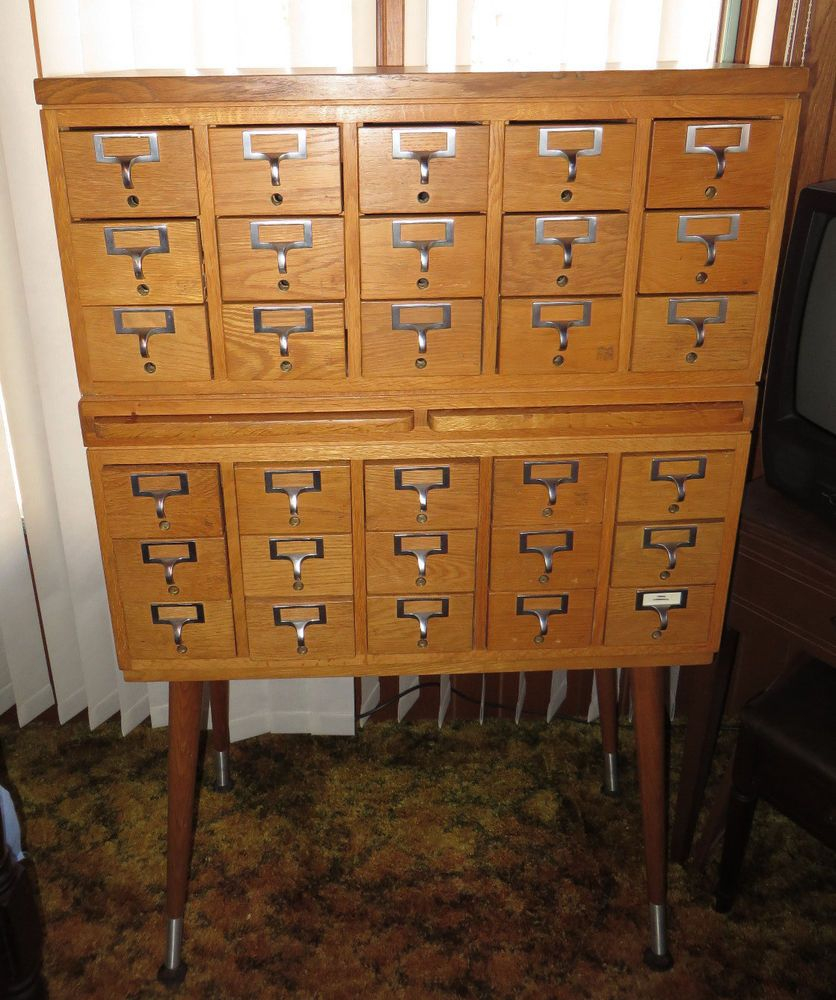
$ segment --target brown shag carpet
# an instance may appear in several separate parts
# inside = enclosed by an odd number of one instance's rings
[[[190,970],[180,998],[303,998],[312,1000],[485,998],[531,1000],[598,998],[830,1000],[836,992],[836,874],[831,853],[763,805],[756,816],[742,898],[729,918],[711,908],[716,861],[706,874],[672,868],[670,934],[676,966],[666,974],[649,972],[640,961],[648,930],[632,731],[622,727],[624,795],[619,802],[600,795],[599,729],[569,722],[521,725],[492,721],[436,728],[430,724],[368,726],[356,739],[265,736],[233,746],[234,791],[226,796],[212,791],[209,766],[203,778],[186,925],[185,954]],[[154,978],[162,956],[163,926],[166,732],[142,727],[123,739],[113,722],[91,733],[80,719],[61,728],[36,722],[23,730],[0,724],[8,781],[24,814],[26,845],[33,856],[46,928],[45,970],[51,997],[149,998],[170,995]],[[672,739],[674,778],[682,734],[677,728]],[[725,736],[721,753],[727,760],[732,738]]]

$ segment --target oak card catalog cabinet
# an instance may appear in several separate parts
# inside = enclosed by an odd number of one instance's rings
[[[624,667],[634,670],[652,925],[649,961],[666,965],[663,815],[652,786],[661,780],[661,667],[707,663],[718,646],[784,216],[804,70],[731,68],[723,70],[538,74],[388,74],[44,79],[37,82],[80,389],[82,415],[119,661],[126,679],[172,681],[167,978],[179,976],[200,687],[210,681],[223,786],[226,782],[225,705],[229,679],[242,678]]]

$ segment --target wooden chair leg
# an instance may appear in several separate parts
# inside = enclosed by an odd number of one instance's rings
[[[728,802],[724,839],[717,887],[715,897],[715,910],[725,913],[730,910],[736,897],[740,874],[751,830],[757,799],[754,776],[755,767],[753,747],[745,732],[741,732],[735,754],[731,792]]]
[[[604,759],[604,776],[603,791],[605,795],[616,796],[620,795],[617,757],[618,747],[617,669],[595,669],[595,678],[599,707]]]
[[[183,924],[191,853],[193,845],[193,814],[203,691],[203,681],[169,683],[168,823],[167,882],[166,916],[167,920],[167,937],[164,963],[158,971],[158,980],[169,985],[181,983],[186,974],[186,966],[181,957]]]
[[[667,946],[666,913],[667,869],[666,820],[667,807],[665,753],[665,691],[666,667],[641,667],[632,669],[634,720],[643,821],[645,855],[651,928],[651,943],[644,955],[644,962],[653,969],[664,970],[671,968],[673,962]]]
[[[216,756],[216,773],[215,790],[221,792],[228,792],[232,786],[229,758],[230,741],[229,732],[229,681],[211,681],[209,685],[209,691],[212,722],[212,729],[211,744]]]

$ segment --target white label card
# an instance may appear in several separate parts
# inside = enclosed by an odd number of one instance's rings
[[[683,606],[684,591],[669,591],[667,592],[657,592],[645,593],[641,595],[641,608],[662,607],[674,608]]]

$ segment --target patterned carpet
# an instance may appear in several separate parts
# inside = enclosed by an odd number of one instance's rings
[[[646,938],[646,909],[632,731],[622,727],[624,795],[619,802],[600,795],[599,730],[570,722],[522,725],[493,721],[437,728],[430,724],[368,726],[358,738],[262,737],[233,746],[234,792],[225,796],[211,791],[211,773],[204,773],[184,944],[189,976],[177,995],[183,998],[303,998],[307,1000],[487,998],[522,1000],[593,998],[831,1000],[836,984],[836,877],[832,854],[763,805],[757,813],[742,899],[729,918],[713,913],[710,894],[717,863],[704,875],[673,867],[671,874],[671,947],[677,964],[669,974],[651,973],[640,961]],[[46,926],[46,973],[51,997],[147,998],[169,995],[153,978],[162,956],[166,732],[142,727],[123,740],[114,722],[91,732],[78,720],[64,727],[0,725],[5,774],[24,813],[25,841],[34,861]],[[674,769],[682,734],[676,729],[672,749]]]

